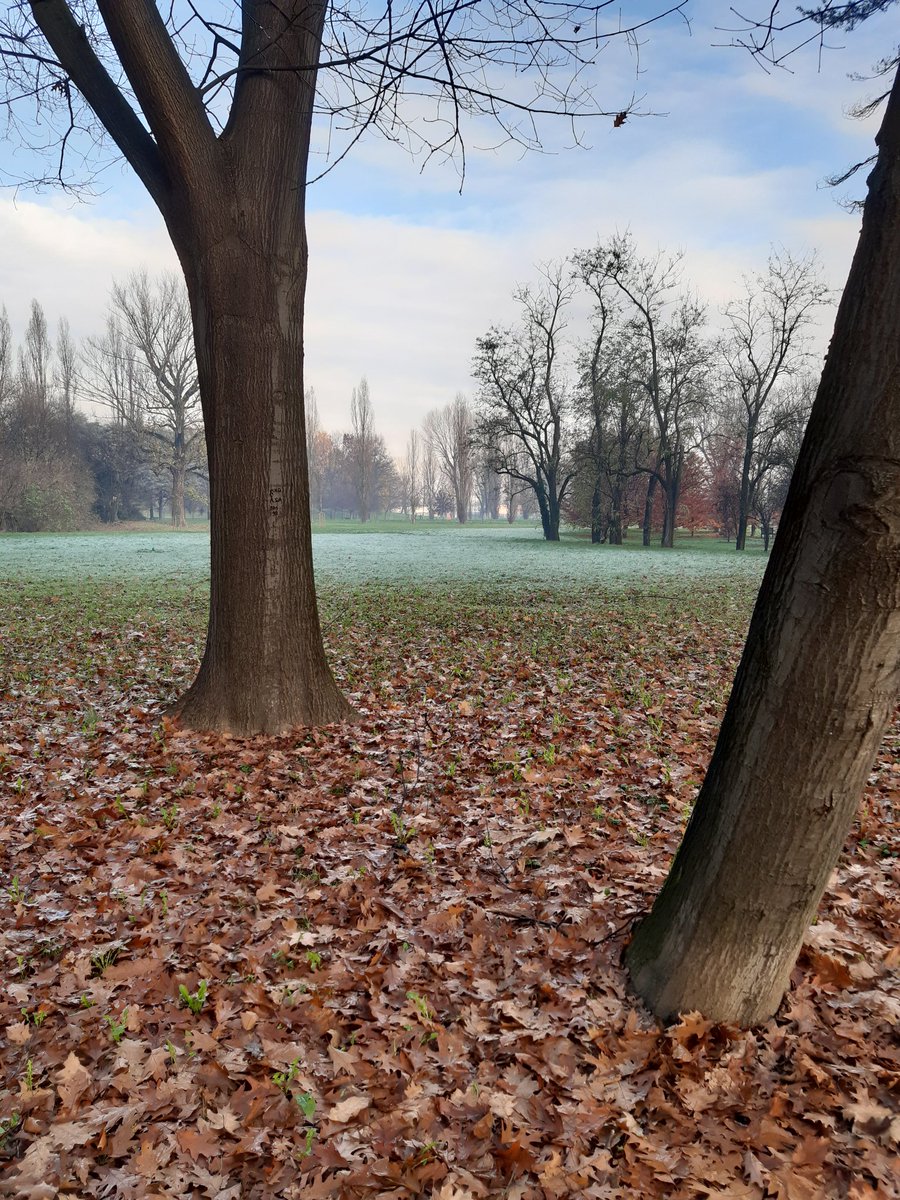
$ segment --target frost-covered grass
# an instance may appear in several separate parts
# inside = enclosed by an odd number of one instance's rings
[[[753,586],[760,579],[766,561],[758,547],[738,555],[732,547],[714,539],[684,537],[673,550],[645,549],[635,541],[622,547],[594,546],[583,536],[569,535],[556,545],[544,542],[538,531],[521,526],[459,528],[448,525],[418,524],[390,532],[328,532],[313,535],[317,575],[322,582],[417,584],[492,584],[531,590],[596,586],[606,589],[681,590],[693,580],[711,587],[732,582]],[[209,574],[209,540],[203,532],[120,533],[19,535],[0,535],[0,580],[20,581],[85,579],[200,582]]]

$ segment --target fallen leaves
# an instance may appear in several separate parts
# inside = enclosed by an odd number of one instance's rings
[[[293,1197],[436,1196],[439,1200],[722,1197],[881,1200],[896,1194],[897,962],[897,733],[884,746],[861,816],[778,1016],[758,1031],[738,1031],[689,1014],[662,1030],[633,1003],[619,959],[630,929],[661,883],[706,766],[751,596],[692,596],[690,614],[679,598],[477,595],[343,593],[323,599],[333,662],[362,717],[356,726],[246,741],[190,735],[163,719],[153,699],[178,690],[193,668],[202,613],[180,590],[142,598],[102,589],[86,593],[84,613],[42,595],[4,594],[5,645],[15,645],[15,671],[0,672],[0,897],[4,918],[0,1123],[0,1171],[0,1194],[52,1196],[64,1187],[80,1196]],[[179,1001],[179,983],[193,996],[204,979],[209,992],[196,1012]],[[42,616],[50,603],[57,642],[48,640]]]
[[[326,1115],[329,1121],[337,1123],[346,1123],[370,1106],[370,1098],[361,1096],[350,1096],[333,1106]]]
[[[80,1061],[74,1052],[70,1052],[62,1068],[54,1074],[53,1078],[60,1098],[62,1111],[73,1111],[79,1099],[92,1083],[92,1076],[90,1072]]]

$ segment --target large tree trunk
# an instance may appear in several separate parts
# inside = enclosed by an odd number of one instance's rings
[[[900,79],[897,75],[879,139],[880,159],[871,179],[861,238],[839,310],[831,347],[716,749],[682,846],[650,916],[641,924],[627,955],[635,988],[661,1018],[696,1009],[713,1019],[749,1025],[769,1018],[777,1009],[804,936],[847,835],[900,686]]]
[[[212,147],[204,147],[211,161],[186,165],[190,187],[183,201],[176,197],[164,212],[185,273],[191,303],[210,472],[211,572],[210,620],[205,651],[197,679],[175,708],[184,724],[242,734],[281,733],[291,726],[329,723],[349,717],[351,711],[336,686],[324,654],[314,585],[304,404],[303,351],[304,306],[308,261],[305,221],[305,180],[324,4],[258,5],[243,44],[255,67],[239,79],[228,127]],[[306,71],[280,71],[283,61],[311,66]]]
[[[326,723],[347,717],[349,709],[336,686],[324,656],[314,587],[303,397],[303,298],[306,265],[305,246],[291,272],[278,269],[278,256],[242,254],[236,242],[215,248],[196,267],[188,283],[195,315],[199,378],[205,413],[211,489],[211,607],[207,643],[198,678],[177,707],[182,721],[195,728],[277,733],[293,725]]]

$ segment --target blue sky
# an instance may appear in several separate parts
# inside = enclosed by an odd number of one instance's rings
[[[845,110],[879,86],[848,79],[852,72],[864,72],[898,40],[896,10],[830,40],[844,49],[800,52],[784,70],[766,74],[745,52],[722,45],[730,36],[715,27],[734,23],[726,0],[692,0],[690,31],[679,18],[645,31],[638,79],[624,46],[612,46],[596,73],[595,92],[602,107],[616,110],[636,92],[657,116],[631,117],[620,130],[605,119],[583,129],[588,149],[572,149],[564,128],[547,129],[546,153],[523,156],[511,147],[488,153],[492,133],[476,125],[468,130],[468,171],[461,196],[456,168],[432,164],[424,172],[402,149],[371,136],[308,194],[311,270],[307,312],[307,379],[315,388],[327,428],[346,427],[351,388],[367,374],[379,424],[395,453],[429,409],[472,387],[469,371],[474,339],[491,324],[513,320],[512,288],[535,277],[535,266],[629,226],[642,250],[683,249],[686,274],[715,309],[740,289],[741,274],[761,268],[772,243],[799,252],[818,249],[829,285],[841,287],[855,243],[860,218],[842,211],[823,179],[870,152],[877,122],[850,120]],[[110,283],[137,268],[161,269],[175,266],[161,221],[128,170],[116,166],[102,175],[103,195],[85,205],[51,192],[0,192],[0,295],[20,336],[32,295],[41,300],[52,322],[66,314],[79,337],[95,331],[103,321]],[[27,174],[28,162],[9,142],[0,145],[0,172]],[[621,4],[624,17],[652,8],[650,0]],[[818,338],[824,350],[832,314],[826,314]],[[745,0],[750,13],[769,8],[762,0]],[[843,190],[861,195],[861,177]]]

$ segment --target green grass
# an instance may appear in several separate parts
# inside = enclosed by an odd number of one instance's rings
[[[758,545],[739,555],[730,544],[711,538],[679,537],[673,550],[642,546],[636,537],[620,547],[592,545],[583,533],[566,533],[559,543],[548,543],[528,524],[484,523],[461,527],[448,522],[394,522],[362,527],[357,522],[331,523],[325,530],[316,529],[313,540],[316,569],[320,587],[331,581],[347,584],[402,583],[407,585],[490,586],[568,590],[574,587],[653,590],[677,588],[693,581],[706,588],[734,580],[757,587],[766,561]],[[0,581],[135,580],[145,584],[166,580],[188,585],[206,582],[209,568],[209,539],[205,532],[154,532],[0,535]]]

